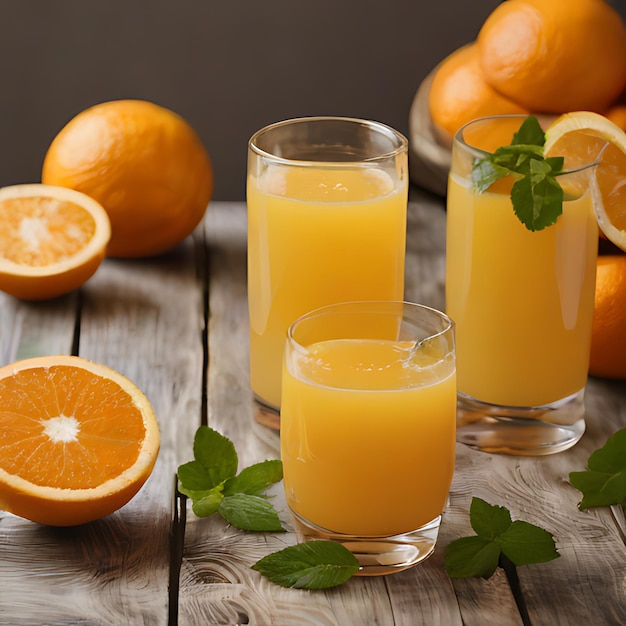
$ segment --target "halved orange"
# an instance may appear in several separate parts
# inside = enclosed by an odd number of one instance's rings
[[[16,297],[28,300],[40,300],[63,295],[81,286],[93,275],[103,260],[111,234],[110,222],[107,214],[100,204],[85,194],[61,187],[38,184],[7,186],[0,189],[0,289]]]
[[[592,194],[594,208],[600,229],[608,239],[622,250],[626,251],[626,133],[612,121],[601,115],[589,112],[573,112],[561,116],[550,125],[546,131],[545,154],[549,156],[564,156],[568,168],[598,160],[595,175],[591,177],[590,188]]]
[[[133,382],[109,367],[77,357],[60,355],[31,358],[0,367],[0,508],[32,521],[55,526],[72,526],[98,519],[118,510],[136,494],[151,474],[159,452],[160,436],[157,421],[149,401]]]

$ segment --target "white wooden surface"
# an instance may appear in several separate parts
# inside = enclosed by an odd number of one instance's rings
[[[568,472],[583,469],[589,454],[626,423],[626,383],[594,379],[588,383],[588,430],[576,448],[551,457],[523,458],[489,455],[458,445],[455,476],[436,551],[429,560],[414,569],[383,578],[354,578],[339,588],[318,592],[287,590],[269,583],[249,567],[267,553],[296,541],[294,534],[253,534],[231,528],[219,518],[199,519],[174,496],[176,466],[191,458],[193,434],[203,420],[233,440],[239,453],[241,467],[278,455],[278,434],[254,423],[248,380],[248,339],[246,291],[246,215],[244,203],[212,203],[203,226],[177,250],[163,257],[138,261],[107,260],[82,291],[47,303],[27,304],[0,294],[0,363],[39,354],[74,353],[111,365],[135,381],[154,404],[162,431],[162,447],[153,476],[132,502],[110,517],[78,528],[49,529],[0,512],[0,624],[22,625],[45,624],[250,624],[267,625],[318,624],[443,625],[524,624],[505,574],[499,570],[491,580],[449,580],[443,566],[443,550],[452,539],[472,533],[467,516],[472,495],[509,508],[513,516],[539,525],[553,532],[562,557],[549,563],[518,568],[521,589],[532,625],[626,624],[626,548],[617,521],[609,508],[578,512],[579,493],[568,484]],[[406,298],[443,308],[445,214],[440,200],[421,195],[411,201],[409,215]],[[280,488],[274,489],[274,500],[286,525],[291,525]]]

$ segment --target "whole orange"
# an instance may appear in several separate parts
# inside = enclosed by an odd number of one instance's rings
[[[526,109],[499,94],[486,83],[481,70],[477,44],[474,42],[455,51],[443,60],[435,70],[429,94],[429,111],[434,124],[452,137],[461,126],[476,118],[485,116],[503,114],[526,113]]]
[[[107,256],[128,257],[142,257],[162,253],[174,247],[193,231],[203,217],[213,192],[213,170],[209,154],[194,129],[181,117],[170,110],[150,102],[139,100],[117,100],[95,105],[78,114],[54,138],[45,156],[42,172],[42,182],[78,190],[98,201],[108,213],[111,223],[111,239],[107,249]]]
[[[619,126],[621,129],[626,131],[626,103],[619,102],[612,105],[606,113],[605,112],[606,117]]]
[[[580,110],[605,111],[618,97],[626,85],[626,29],[620,15],[604,0],[508,0],[498,6],[485,21],[478,35],[481,65],[486,81],[500,93],[533,111],[557,113]]]
[[[598,256],[597,266],[596,289],[591,348],[589,373],[594,376],[610,378],[626,379],[626,254]]]

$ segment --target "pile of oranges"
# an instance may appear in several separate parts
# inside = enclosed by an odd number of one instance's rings
[[[449,55],[435,70],[429,96],[429,110],[435,126],[442,136],[450,138],[465,123],[479,116],[512,113],[559,114],[571,111],[586,110],[604,114],[626,130],[626,100],[620,100],[626,89],[626,29],[620,15],[604,0],[508,0],[499,5],[485,20],[475,41]]]

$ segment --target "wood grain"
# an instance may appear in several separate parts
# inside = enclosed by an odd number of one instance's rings
[[[256,560],[298,540],[279,484],[271,492],[287,533],[243,533],[216,517],[196,519],[188,503],[182,563],[169,548],[176,466],[192,457],[193,434],[203,420],[233,440],[240,455],[240,468],[279,455],[279,434],[254,422],[248,371],[248,328],[246,286],[246,209],[243,203],[212,203],[202,226],[177,250],[158,258],[132,261],[108,259],[80,292],[45,303],[25,303],[0,294],[0,356],[3,364],[33,355],[74,352],[116,368],[137,383],[154,405],[162,432],[162,447],[154,473],[137,497],[115,514],[91,524],[69,529],[47,528],[0,512],[0,623],[21,626],[40,624],[256,624],[260,625],[365,624],[481,626],[488,623],[517,626],[523,623],[506,576],[500,570],[490,579],[449,580],[444,567],[444,550],[453,539],[471,534],[469,508],[473,495],[509,508],[513,517],[543,526],[554,534],[561,557],[552,562],[518,568],[521,589],[533,626],[560,624],[626,624],[624,520],[621,511],[606,508],[582,512],[576,508],[581,495],[568,483],[569,472],[584,469],[589,454],[626,423],[626,382],[590,379],[587,388],[587,432],[572,450],[548,457],[522,458],[485,454],[458,444],[454,479],[435,554],[418,567],[384,578],[354,578],[339,588],[317,592],[284,589],[270,583],[250,568]],[[413,193],[409,209],[406,273],[406,299],[443,309],[445,302],[445,212],[441,200],[426,193]]]
[[[159,258],[137,261],[107,260],[82,290],[81,306],[77,308],[77,294],[46,303],[30,304],[4,298],[2,302],[2,345],[7,359],[38,354],[67,353],[72,349],[77,313],[80,317],[80,341],[76,343],[79,355],[109,365],[129,377],[144,391],[155,408],[163,441],[154,473],[137,496],[118,512],[101,520],[75,528],[58,529],[41,526],[6,514],[0,518],[0,622],[4,624],[168,624],[169,534],[174,477],[177,466],[187,455],[200,418],[203,355],[201,333],[204,322],[192,240],[174,252]],[[5,339],[5,328],[12,336]]]

